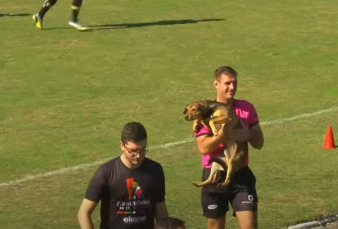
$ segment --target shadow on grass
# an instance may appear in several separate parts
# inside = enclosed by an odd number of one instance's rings
[[[112,24],[111,24],[91,25],[90,28],[94,30],[99,30],[118,29],[135,28],[139,27],[158,26],[178,25],[187,24],[194,24],[202,22],[210,22],[223,21],[226,19],[202,19],[198,20],[192,19],[184,19],[182,20],[164,20],[151,22],[133,23]]]
[[[31,14],[25,13],[10,14],[6,13],[0,13],[0,17],[20,17],[31,16]]]
[[[43,30],[57,30],[55,29],[59,30],[68,29],[77,30],[72,27],[68,26],[69,27],[65,26],[61,26],[63,27],[55,27],[45,28],[44,26]]]
[[[150,22],[134,23],[111,24],[90,25],[88,30],[83,31],[81,32],[86,32],[98,30],[122,29],[131,28],[143,27],[152,26],[166,26],[175,25],[190,24],[194,24],[202,22],[212,22],[223,21],[226,19],[202,19],[198,20],[192,19],[185,19],[183,20],[166,20]],[[63,27],[57,27],[45,28],[42,30],[53,30],[58,29],[56,30],[63,29],[75,29],[71,27],[61,26]]]

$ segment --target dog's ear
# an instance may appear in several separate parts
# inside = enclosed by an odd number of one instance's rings
[[[220,105],[218,104],[220,103],[213,101],[207,101],[206,106],[211,109],[213,110]]]
[[[183,114],[186,114],[187,112],[187,108],[185,108]]]

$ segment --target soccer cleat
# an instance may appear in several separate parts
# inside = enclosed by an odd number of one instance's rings
[[[73,21],[69,21],[69,22],[68,24],[73,27],[77,29],[79,31],[86,31],[91,29],[88,27],[82,26],[82,25],[78,23]]]
[[[40,29],[43,29],[42,22],[42,18],[38,15],[40,14],[34,14],[32,17],[33,20],[36,27]]]

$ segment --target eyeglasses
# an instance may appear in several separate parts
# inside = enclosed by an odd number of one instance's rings
[[[139,155],[144,153],[148,152],[148,146],[145,146],[144,148],[137,150],[129,149],[124,143],[123,145],[130,155],[131,154],[133,156],[137,156],[139,153]]]

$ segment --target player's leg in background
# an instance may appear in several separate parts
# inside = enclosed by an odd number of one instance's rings
[[[78,22],[78,17],[82,3],[82,0],[74,0],[72,1],[71,10],[72,8],[71,15],[71,21],[76,22]]]
[[[74,0],[72,1],[71,10],[71,19],[68,24],[75,28],[81,31],[83,30],[87,30],[90,28],[81,25],[78,21],[79,21],[79,15],[78,17],[81,8],[82,2],[82,0]]]
[[[33,15],[33,20],[37,28],[42,29],[43,27],[42,22],[45,15],[49,10],[50,9],[56,4],[57,0],[45,0],[43,4],[43,5],[38,13]]]

